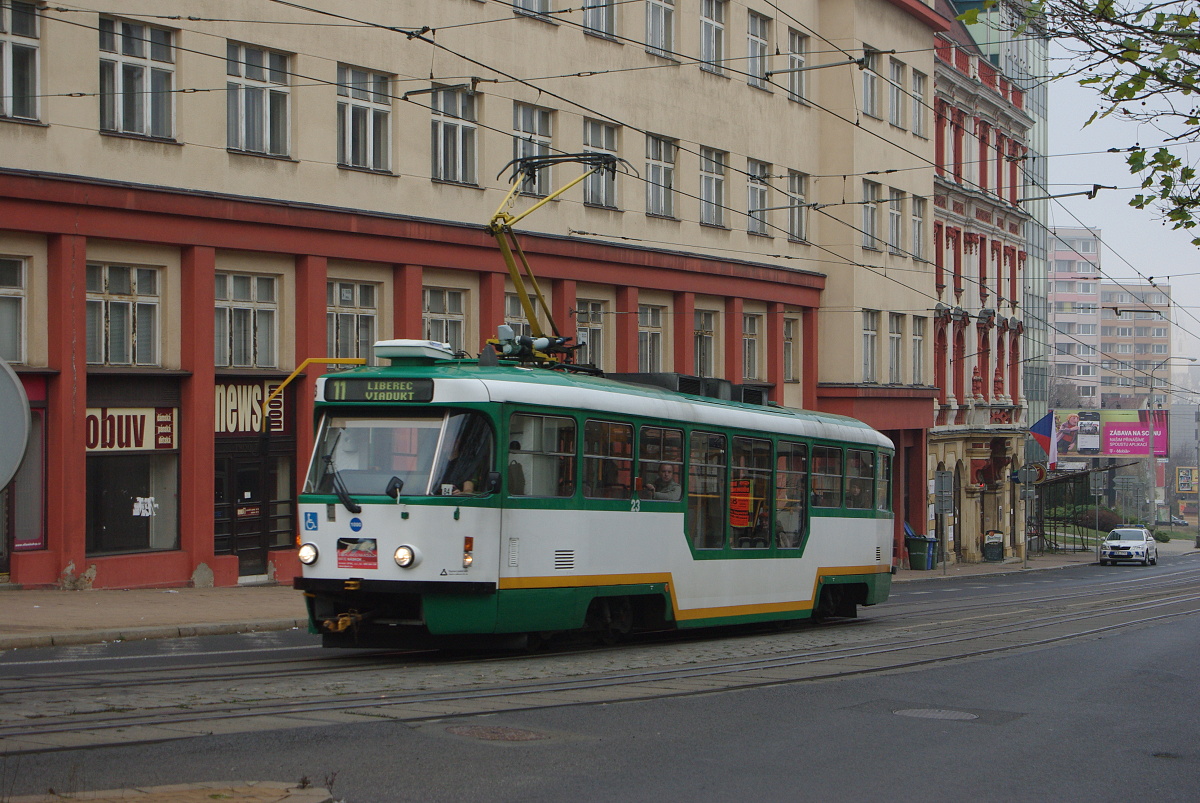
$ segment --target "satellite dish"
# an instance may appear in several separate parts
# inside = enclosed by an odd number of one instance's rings
[[[30,409],[28,399],[20,380],[6,361],[0,358],[0,421],[6,422],[0,429],[0,488],[7,486],[16,473],[23,460],[27,445],[31,427]]]

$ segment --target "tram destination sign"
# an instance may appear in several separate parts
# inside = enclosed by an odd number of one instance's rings
[[[431,402],[433,397],[433,379],[390,379],[351,377],[326,379],[324,387],[324,399],[328,401],[349,402]]]

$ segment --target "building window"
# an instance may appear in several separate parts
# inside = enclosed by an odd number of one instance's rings
[[[236,43],[227,42],[227,147],[234,150],[283,156],[288,154],[288,111],[289,101],[288,78],[288,55]]]
[[[533,336],[532,327],[521,302],[520,296],[516,293],[505,293],[505,323],[511,327],[515,336]]]
[[[342,358],[365,358],[368,364],[373,364],[373,345],[376,341],[377,323],[377,286],[373,284],[338,281],[328,281],[327,286],[327,355]]]
[[[799,366],[799,320],[787,318],[783,322],[783,366],[785,382],[798,382],[800,377]]]
[[[219,367],[276,367],[277,281],[274,277],[238,274],[217,273],[215,277],[215,365]]]
[[[638,340],[639,372],[657,372],[662,370],[663,337],[662,326],[662,320],[664,308],[655,306],[639,305],[638,312]]]
[[[761,88],[767,88],[768,84],[766,77],[768,65],[770,30],[770,19],[766,17],[750,11],[748,17],[747,42],[747,65],[746,69],[749,85]]]
[[[518,14],[522,12],[541,15],[549,11],[549,0],[514,0],[513,4],[514,12]]]
[[[603,333],[605,306],[604,301],[578,300],[576,306],[576,315],[577,331],[576,342],[581,346],[576,353],[577,363],[604,368]]]
[[[25,261],[19,258],[0,258],[0,358],[9,362],[24,362],[24,325]]]
[[[806,202],[807,190],[807,175],[793,170],[788,173],[788,235],[790,240],[803,241],[807,240],[807,214],[808,210]]]
[[[789,30],[789,38],[788,69],[792,71],[788,73],[788,85],[789,99],[797,101],[801,101],[805,99],[807,92],[806,72],[798,71],[805,67],[809,43],[809,37],[795,30]]]
[[[464,291],[435,288],[425,288],[423,303],[423,326],[426,339],[449,344],[452,350],[459,351],[463,348],[465,319],[464,310]]]
[[[862,70],[862,112],[872,117],[880,118],[878,89],[879,79],[879,53],[864,43],[864,66]]]
[[[878,219],[879,215],[878,204],[880,198],[881,186],[877,183],[869,181],[863,181],[862,244],[864,248],[878,250],[878,232],[879,228]]]
[[[924,74],[914,71],[912,77],[911,97],[912,101],[912,131],[916,136],[927,137],[927,129],[926,122],[927,114],[926,110],[927,78]]]
[[[674,41],[673,37],[674,17],[674,0],[646,0],[646,44],[648,51],[656,55],[670,58],[674,57]]]
[[[862,382],[877,382],[877,377],[877,355],[879,323],[879,312],[872,310],[863,310],[862,350]]]
[[[695,375],[703,377],[712,377],[715,372],[715,322],[716,312],[697,310],[694,314],[694,349]]]
[[[1091,385],[1081,385],[1076,388],[1079,396],[1082,398],[1096,397],[1096,387]]]
[[[903,206],[905,194],[902,190],[891,188],[889,192],[888,221],[888,250],[893,254],[902,254]]]
[[[912,322],[912,382],[916,385],[924,385],[924,356],[926,325],[926,319],[922,317],[913,317]]]
[[[38,18],[35,3],[0,1],[0,116],[34,120],[38,118],[38,77],[37,73],[39,46]]]
[[[895,313],[889,313],[889,340],[888,344],[889,384],[903,384],[903,376],[902,355],[904,315]]]
[[[747,229],[749,233],[769,236],[769,221],[771,164],[749,159],[747,168],[748,186],[747,211],[748,215]]]
[[[617,208],[616,180],[615,171],[601,170],[589,175],[584,184],[584,204],[613,208]],[[584,151],[590,153],[605,153],[615,157],[617,153],[617,130],[616,126],[593,120],[584,119]]]
[[[158,345],[159,305],[159,271],[154,268],[140,268],[120,265],[88,264],[86,268],[87,298],[86,302],[87,360],[89,364],[114,365],[159,365]]]
[[[723,64],[725,48],[725,26],[726,0],[702,0],[700,20],[701,24],[701,43],[700,60],[702,69],[718,74],[724,74]]]
[[[647,135],[647,214],[673,218],[674,176],[676,153],[676,142],[664,138]]]
[[[432,126],[432,177],[436,180],[467,184],[476,184],[476,106],[474,93],[461,89],[435,89],[431,96]]]
[[[889,79],[888,83],[889,105],[889,122],[894,126],[903,127],[905,123],[904,99],[906,94],[904,88],[905,64],[892,58],[889,63]]]
[[[389,132],[391,104],[390,76],[340,64],[337,68],[337,93],[340,99],[337,104],[337,118],[338,161],[340,165],[383,171],[389,170]]]
[[[100,60],[100,130],[169,139],[172,135],[174,59],[172,30],[101,17],[99,21],[99,48],[103,54]]]
[[[583,5],[584,17],[584,27],[588,32],[610,37],[615,35],[615,8],[616,0],[589,0]]]
[[[522,103],[513,103],[513,159],[549,156],[551,150],[552,128],[552,114],[551,110]],[[532,178],[527,175],[521,179],[521,192],[528,195],[543,196],[548,194],[551,181],[550,167],[541,167]]]
[[[910,250],[913,257],[919,259],[923,259],[925,255],[925,231],[926,199],[913,196],[911,200],[911,237]]]
[[[726,162],[729,154],[718,150],[702,147],[700,153],[700,222],[707,225],[725,226],[724,214],[725,206],[724,190]]]
[[[760,378],[759,361],[759,342],[761,326],[761,316],[748,314],[743,316],[742,328],[743,376],[744,380],[754,380]]]

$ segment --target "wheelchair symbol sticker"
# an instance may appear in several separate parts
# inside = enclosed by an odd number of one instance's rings
[[[318,530],[318,517],[316,512],[306,512],[304,515],[304,529],[307,531],[314,531]]]

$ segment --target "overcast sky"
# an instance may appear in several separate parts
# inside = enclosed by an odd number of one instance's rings
[[[1160,144],[1164,135],[1150,128],[1133,125],[1109,118],[1086,127],[1082,125],[1097,107],[1095,92],[1077,85],[1072,78],[1052,82],[1050,88],[1049,180],[1054,194],[1090,189],[1093,184],[1117,186],[1119,190],[1102,190],[1094,201],[1082,196],[1051,201],[1050,226],[1086,226],[1099,228],[1102,241],[1101,267],[1105,277],[1143,281],[1150,276],[1157,283],[1170,283],[1176,308],[1176,354],[1200,357],[1200,249],[1190,243],[1192,236],[1200,235],[1200,227],[1191,233],[1164,226],[1152,211],[1135,209],[1127,203],[1139,190],[1140,180],[1129,173],[1122,154],[1092,153],[1076,156],[1066,154],[1104,151],[1108,148]]]

